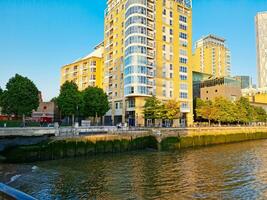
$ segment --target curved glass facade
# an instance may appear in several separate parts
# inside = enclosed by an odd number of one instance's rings
[[[148,20],[147,16],[148,12],[147,7],[147,0],[128,0],[126,3],[126,9],[125,20],[126,18],[125,27],[125,39],[124,68],[124,95],[149,95],[149,87],[151,87],[151,82],[148,77],[149,71],[149,67],[152,68],[149,64],[148,57],[148,48],[147,46],[149,38],[148,37]],[[150,73],[150,75],[154,73]]]

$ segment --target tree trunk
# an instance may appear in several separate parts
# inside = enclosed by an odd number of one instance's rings
[[[98,117],[97,112],[95,117],[96,119],[96,126],[98,126]]]
[[[209,124],[209,128],[211,124],[211,120],[209,118],[208,122]]]
[[[23,114],[22,117],[23,123],[23,127],[25,127],[25,114]]]
[[[74,126],[75,122],[75,116],[76,115],[72,114],[72,126]]]

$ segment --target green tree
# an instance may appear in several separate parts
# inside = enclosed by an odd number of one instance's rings
[[[202,118],[208,120],[209,125],[210,127],[211,121],[216,119],[216,114],[218,111],[216,107],[214,106],[212,101],[204,101],[198,98],[196,100],[196,111],[197,117],[201,117]]]
[[[164,118],[170,120],[178,119],[180,116],[180,106],[178,102],[174,100],[168,100],[164,105],[164,111],[165,109]]]
[[[214,99],[214,104],[213,104],[217,111],[215,115],[215,120],[219,122],[219,125],[222,122],[226,123],[230,123],[235,121],[235,117],[234,112],[235,105],[230,101],[223,97],[218,97]]]
[[[74,125],[75,117],[76,114],[77,116],[77,113],[81,104],[81,94],[78,90],[78,89],[77,85],[73,82],[66,81],[60,88],[60,93],[58,97],[57,98],[57,103],[60,111],[63,116],[71,116],[72,118],[72,125]]]
[[[162,119],[164,115],[163,110],[164,112],[164,107],[162,103],[154,96],[146,98],[144,108],[143,114],[144,112],[144,118],[147,119],[151,119],[154,125],[155,122],[155,119]]]
[[[266,111],[261,107],[255,107],[254,105],[254,108],[256,116],[255,119],[256,117],[255,121],[260,122],[266,122],[267,116]]]
[[[86,117],[95,117],[95,118],[104,116],[109,109],[109,105],[108,98],[107,94],[100,88],[96,87],[92,87],[88,86],[82,93],[83,105],[82,111],[83,109],[83,115]]]
[[[13,114],[17,116],[22,117],[24,126],[25,124],[25,116],[29,116],[32,112],[32,111],[37,109],[39,105],[39,92],[37,88],[33,82],[26,77],[16,74],[15,76],[10,79],[6,85],[6,89],[2,95],[2,102],[3,112],[7,114]]]
[[[255,112],[253,107],[251,106],[249,101],[248,98],[242,97],[236,102],[236,104],[238,108],[238,113],[236,113],[237,117],[237,119],[241,119],[240,121],[244,123],[249,123],[250,121],[250,123],[254,121],[255,119]]]
[[[2,106],[2,102],[3,92],[2,88],[0,86],[0,108]]]

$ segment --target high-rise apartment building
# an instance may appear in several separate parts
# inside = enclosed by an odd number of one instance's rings
[[[102,88],[103,88],[103,49],[104,51],[103,43],[102,43],[97,46],[96,46],[94,51],[88,55],[73,62],[62,67],[61,70],[61,85],[65,83],[67,81],[72,81],[76,83],[78,87],[79,90],[83,90],[87,88],[89,86],[96,86]]]
[[[104,60],[104,79],[103,83],[104,89],[109,95],[111,109],[106,116],[106,120],[114,124],[121,122],[126,122],[130,125],[144,125],[145,121],[143,115],[143,106],[147,97],[154,95],[163,101],[174,99],[180,102],[181,106],[182,120],[187,122],[187,124],[191,124],[193,119],[192,114],[192,57],[192,7],[191,0],[108,0],[105,13]]]
[[[195,46],[195,50],[193,56],[193,70],[197,72],[200,72],[212,75],[214,77],[219,77],[230,76],[230,50],[226,47],[225,40],[225,39],[213,35],[209,35],[207,36],[202,38],[196,42]]]
[[[257,60],[258,80],[258,87],[260,88],[267,87],[267,12],[260,12],[262,13],[258,13],[255,18],[256,28],[256,33],[257,51]]]

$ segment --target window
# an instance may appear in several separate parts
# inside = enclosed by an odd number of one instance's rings
[[[180,29],[181,29],[185,31],[187,30],[187,26],[182,24],[179,25]]]
[[[166,15],[166,9],[163,10],[163,15]]]
[[[173,66],[174,65],[170,64],[170,70],[173,70]]]
[[[172,20],[170,20],[170,26],[174,25],[173,24]]]
[[[162,96],[166,96],[166,90],[163,90],[162,94],[164,95]]]
[[[185,99],[189,98],[188,97],[188,93],[184,92],[180,92],[180,98]]]
[[[173,74],[171,73],[169,74],[170,78],[173,78]]]
[[[163,41],[166,41],[166,36],[164,35],[163,37]]]
[[[180,72],[187,73],[187,67],[185,66],[180,66]]]
[[[135,106],[135,100],[133,99],[129,99],[128,102],[128,108],[134,108]]]
[[[179,20],[185,23],[187,22],[187,17],[180,15],[179,18]]]
[[[180,63],[187,64],[187,59],[185,58],[180,57],[179,61],[180,59]]]
[[[173,35],[173,31],[174,30],[170,29],[170,35]]]
[[[187,75],[180,75],[180,80],[187,80]]]
[[[185,33],[180,32],[179,37],[182,39],[187,39],[187,34]]]
[[[172,19],[173,15],[172,11],[170,11],[170,12],[170,16]]]
[[[180,90],[187,90],[188,89],[188,85],[185,83],[181,83],[180,86]]]

